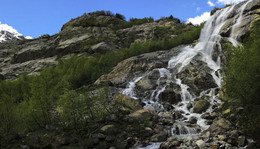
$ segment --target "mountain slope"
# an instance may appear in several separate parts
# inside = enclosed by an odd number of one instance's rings
[[[65,59],[74,55],[86,55],[88,56],[96,53],[103,54],[112,51],[116,51],[130,46],[131,44],[139,42],[144,42],[167,39],[173,38],[179,35],[181,31],[186,32],[190,31],[195,28],[195,26],[182,24],[178,19],[172,17],[163,19],[156,21],[147,18],[141,19],[136,19],[128,22],[115,16],[96,12],[94,13],[86,14],[78,18],[71,20],[62,27],[61,32],[53,36],[45,35],[33,40],[28,40],[16,41],[0,45],[0,66],[2,70],[0,73],[4,76],[5,79],[15,79],[21,74],[25,72],[29,74],[39,73],[43,68],[56,65],[59,58]]]

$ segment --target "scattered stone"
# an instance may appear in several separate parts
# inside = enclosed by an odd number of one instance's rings
[[[209,129],[211,132],[223,132],[229,130],[231,126],[231,123],[227,120],[223,118],[222,118],[218,120],[214,120],[212,124]]]
[[[188,122],[192,124],[196,124],[197,122],[197,118],[193,116],[189,119],[189,121]]]
[[[149,120],[150,119],[152,115],[150,111],[147,109],[143,109],[141,110],[136,111],[133,113],[129,114],[129,118],[130,117],[134,119],[140,119],[138,120],[143,119],[141,120],[148,119]]]
[[[228,138],[224,135],[218,135],[218,139],[222,141],[226,140]]]
[[[115,135],[117,132],[117,128],[113,125],[108,125],[104,126],[100,129],[101,131],[102,132],[107,135]]]
[[[206,120],[205,123],[207,125],[211,125],[213,122],[213,120]]]
[[[206,143],[202,140],[198,140],[197,142],[196,140],[196,145],[201,148],[204,147],[205,147]]]
[[[224,111],[223,114],[224,115],[226,115],[230,113],[230,109],[228,109]]]
[[[187,109],[190,110],[193,106],[193,104],[192,103],[188,103],[187,105]]]
[[[149,134],[153,134],[154,131],[149,127],[145,127],[145,131]]]
[[[238,139],[238,146],[240,147],[244,147],[246,142],[246,137],[244,136],[239,136]]]
[[[201,118],[211,120],[214,118],[209,114],[211,113],[206,113],[202,114]]]
[[[106,137],[107,136],[101,133],[96,133],[98,134],[93,134],[91,135],[93,139],[94,138],[101,139],[105,139]]]
[[[106,136],[106,139],[104,139],[108,142],[113,142],[115,140],[115,136]]]
[[[166,141],[168,136],[166,132],[161,132],[158,134],[156,134],[151,137],[150,141],[153,142],[159,142]]]

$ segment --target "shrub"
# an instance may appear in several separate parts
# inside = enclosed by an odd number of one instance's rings
[[[259,101],[260,93],[260,60],[259,62],[260,56],[260,21],[254,22],[254,28],[252,33],[243,41],[244,48],[238,48],[234,50],[229,50],[231,55],[226,70],[225,86],[227,95],[229,96],[229,107],[233,109],[233,114],[236,114],[236,117],[241,126],[246,129],[248,133],[256,139],[260,140],[260,136],[258,133],[260,130],[260,99]],[[239,113],[236,113],[237,109],[241,109]]]

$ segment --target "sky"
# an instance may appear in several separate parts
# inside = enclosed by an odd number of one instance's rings
[[[0,10],[0,25],[7,24],[25,36],[30,36],[34,38],[44,34],[54,35],[60,31],[62,25],[74,18],[78,17],[86,13],[101,10],[109,10],[115,13],[119,13],[125,16],[127,21],[130,18],[135,18],[152,17],[156,20],[162,17],[166,17],[171,15],[183,21],[191,22],[194,24],[198,24],[208,19],[210,15],[210,11],[216,7],[223,7],[227,4],[240,2],[244,0],[0,0],[1,9]]]

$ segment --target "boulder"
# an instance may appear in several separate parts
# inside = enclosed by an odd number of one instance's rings
[[[136,111],[133,113],[129,114],[129,118],[130,117],[134,119],[144,120],[145,119],[149,120],[152,116],[151,112],[147,109],[143,109],[141,110]]]
[[[166,141],[168,136],[166,132],[161,132],[158,134],[153,135],[150,139],[151,142],[159,142]]]
[[[93,53],[102,53],[103,54],[109,51],[111,51],[115,49],[115,48],[111,46],[104,42],[99,42],[101,43],[96,44],[92,46],[91,47],[91,51],[92,49]]]
[[[106,137],[107,136],[101,133],[97,133],[95,134],[91,134],[91,137],[95,139],[105,139]]]
[[[169,90],[166,90],[162,92],[159,96],[160,101],[165,102],[167,102],[171,104],[175,104],[181,101],[181,95],[177,93],[176,93],[172,90],[173,91]]]
[[[197,113],[201,113],[206,111],[210,105],[210,104],[207,99],[203,98],[205,99],[201,99],[196,102],[194,106],[193,112]]]
[[[132,98],[123,94],[119,94],[116,96],[116,100],[115,98],[114,103],[120,104],[126,107],[126,108],[130,108],[130,109],[135,111],[138,110],[142,109],[142,107],[140,101]]]
[[[192,117],[187,121],[192,124],[196,124],[197,122],[197,118],[193,116],[194,117]]]
[[[115,125],[106,125],[104,126],[100,129],[102,133],[103,133],[107,135],[111,135],[112,136],[117,134],[118,130]]]
[[[198,140],[197,142],[196,140],[196,145],[201,148],[205,147],[206,143],[202,140]]]
[[[209,120],[213,120],[214,118],[209,114],[211,113],[206,113],[202,114],[201,118]]]
[[[151,90],[155,88],[156,82],[153,80],[151,80],[147,77],[146,77],[142,79],[136,83],[136,86],[137,88],[143,90],[141,91],[147,90]]]
[[[227,120],[223,118],[218,119],[217,121],[217,119],[213,121],[212,125],[209,127],[209,131],[212,132],[218,133],[219,132],[223,132],[227,131],[231,129],[231,123]]]

